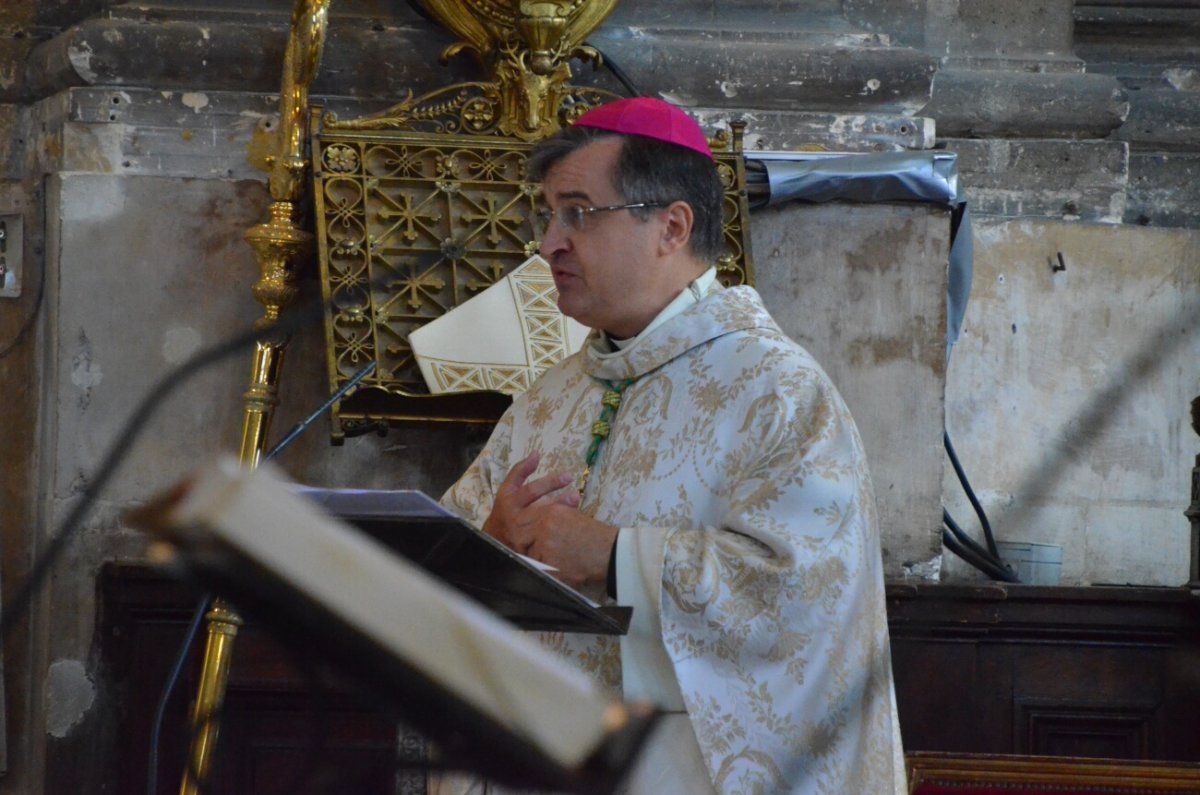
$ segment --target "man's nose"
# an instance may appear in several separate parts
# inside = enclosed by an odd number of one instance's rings
[[[551,219],[544,228],[540,245],[541,256],[550,262],[553,256],[569,248],[569,236],[556,219]]]

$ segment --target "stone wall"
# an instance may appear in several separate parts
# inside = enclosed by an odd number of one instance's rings
[[[976,289],[948,372],[941,358],[948,218],[943,208],[895,206],[791,206],[758,213],[753,233],[759,284],[786,328],[817,354],[845,393],[868,441],[885,520],[885,554],[891,575],[968,578],[976,575],[938,549],[940,494],[966,520],[957,486],[944,480],[940,436],[943,418],[1002,538],[1061,544],[1064,581],[1179,584],[1187,575],[1187,469],[1199,443],[1184,422],[1188,401],[1198,390],[1196,333],[1200,84],[1195,48],[1200,12],[1171,4],[953,0],[625,1],[592,39],[643,90],[685,103],[712,129],[739,115],[750,123],[750,149],[824,148],[862,152],[943,147],[959,153],[961,183],[975,215]],[[0,300],[0,375],[7,415],[0,425],[0,583],[4,609],[138,399],[169,368],[260,314],[248,291],[257,270],[241,231],[262,218],[267,199],[262,174],[251,166],[272,130],[290,3],[172,0],[131,3],[15,0],[0,7],[0,215],[21,215],[25,234],[21,295]],[[145,540],[121,526],[120,512],[237,441],[248,362],[233,358],[187,383],[162,407],[39,597],[4,643],[7,770],[0,792],[104,791],[94,776],[114,725],[101,663],[92,659],[96,569],[106,559],[142,559]],[[315,94],[344,115],[378,109],[401,95],[472,75],[467,58],[438,67],[436,53],[451,40],[407,5],[377,0],[334,2],[330,38]],[[318,484],[404,485],[440,492],[484,440],[478,428],[414,426],[331,449],[318,425],[281,462],[299,478]],[[306,329],[288,348],[277,433],[299,420],[327,391],[321,333]],[[611,74],[589,70],[580,77],[621,91]]]
[[[950,362],[946,394],[947,426],[999,539],[1062,546],[1062,583],[1178,586],[1189,579],[1189,527],[1185,516],[1192,468],[1200,443],[1189,424],[1189,401],[1198,392],[1200,233],[1194,230],[1082,224],[1049,220],[982,219],[976,222],[975,284],[965,326]],[[965,524],[977,525],[957,480],[947,472],[945,495],[950,512]],[[947,555],[944,579],[978,578],[956,558]]]

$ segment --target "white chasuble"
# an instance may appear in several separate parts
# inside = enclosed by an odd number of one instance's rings
[[[589,479],[581,510],[622,529],[618,546],[618,602],[629,603],[626,594],[653,594],[639,623],[660,633],[666,666],[656,666],[650,646],[623,656],[618,638],[549,634],[544,641],[618,693],[653,696],[669,710],[680,697],[713,788],[719,793],[821,793],[849,795],[905,792],[903,759],[892,682],[879,540],[873,497],[862,444],[844,403],[818,364],[778,328],[751,287],[714,288],[704,298],[619,352],[601,355],[592,344],[547,371],[529,391],[517,397],[477,460],[443,498],[443,503],[480,527],[491,510],[496,490],[514,464],[535,451],[541,460],[534,478],[557,472],[581,473],[605,383],[632,379]],[[622,660],[637,669],[623,679]]]

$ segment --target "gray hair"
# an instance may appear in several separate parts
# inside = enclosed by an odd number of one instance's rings
[[[535,145],[526,162],[526,176],[531,181],[542,181],[553,166],[571,154],[598,140],[619,136],[624,141],[616,165],[613,185],[625,203],[642,202],[667,204],[681,199],[692,208],[693,226],[689,243],[692,255],[712,264],[722,252],[724,188],[714,162],[697,151],[643,136],[625,135],[590,127],[570,127]],[[629,211],[644,221],[653,211],[649,207]]]

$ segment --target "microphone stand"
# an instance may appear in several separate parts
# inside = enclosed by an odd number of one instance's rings
[[[159,747],[162,727],[165,717],[167,706],[176,688],[183,668],[192,648],[202,620],[212,602],[212,593],[206,593],[200,599],[158,701],[152,730],[148,764],[147,791],[148,795],[157,793]],[[377,362],[372,360],[357,372],[312,413],[292,427],[264,456],[263,461],[269,461],[289,446],[314,422],[319,418],[334,404],[343,398],[365,378],[376,370]]]

